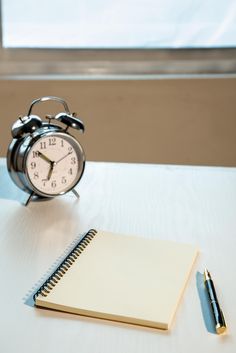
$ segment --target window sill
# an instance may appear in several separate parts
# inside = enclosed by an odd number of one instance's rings
[[[148,79],[181,77],[210,76],[232,75],[236,74],[236,49],[232,48],[226,49],[185,49],[151,50],[80,50],[12,49],[0,49],[0,78],[15,79],[29,79],[33,78],[42,79],[58,79],[136,79]]]

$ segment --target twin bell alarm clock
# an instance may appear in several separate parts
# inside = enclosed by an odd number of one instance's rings
[[[72,190],[77,197],[80,197],[74,188],[82,177],[85,165],[85,155],[82,147],[75,137],[72,136],[68,130],[75,129],[84,132],[84,125],[82,121],[76,117],[76,113],[71,114],[67,104],[62,98],[48,96],[34,100],[31,104],[27,115],[19,118],[12,126],[12,135],[13,139],[9,146],[7,156],[7,165],[10,176],[14,183],[21,189],[29,194],[26,204],[31,200],[44,199],[52,198],[66,193]],[[47,115],[44,122],[39,116],[31,114],[33,107],[37,104],[47,101],[55,101],[63,104],[64,110],[55,115]]]

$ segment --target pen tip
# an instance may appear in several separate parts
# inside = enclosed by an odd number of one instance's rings
[[[204,272],[204,277],[205,281],[209,279],[211,279],[211,277],[209,272],[205,267]]]

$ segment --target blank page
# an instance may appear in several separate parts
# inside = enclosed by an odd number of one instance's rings
[[[36,299],[36,305],[78,314],[159,328],[168,329],[171,323],[191,270],[192,266],[197,255],[197,250],[195,246],[169,241],[122,235],[101,231],[99,231],[61,279],[46,297],[39,295]]]

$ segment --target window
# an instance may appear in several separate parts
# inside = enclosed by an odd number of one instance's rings
[[[84,1],[74,0],[57,0],[53,1],[41,0],[36,7],[34,0],[2,0],[3,10],[3,47],[58,48],[200,48],[231,47],[236,46],[236,2],[232,0],[194,0],[190,1],[184,0],[122,0],[118,1],[104,0],[88,0]]]

